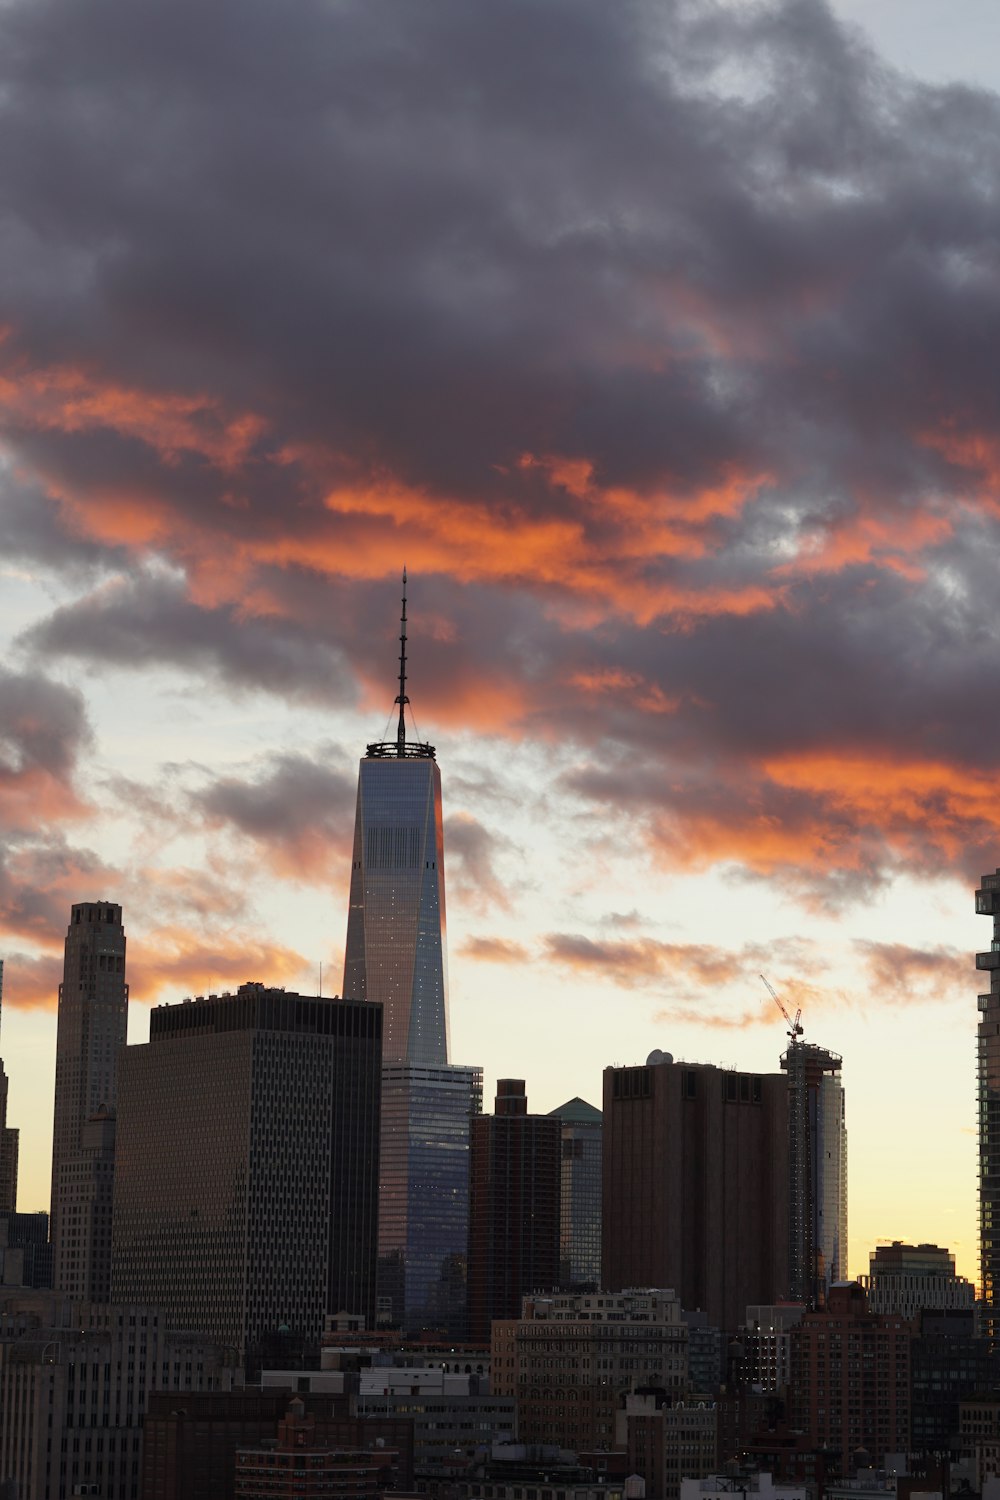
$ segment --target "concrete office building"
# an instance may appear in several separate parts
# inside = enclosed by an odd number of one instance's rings
[[[468,1211],[468,1142],[470,1117],[481,1109],[482,1070],[449,1065],[446,912],[441,781],[434,746],[406,735],[406,578],[403,574],[397,733],[394,740],[369,744],[360,765],[342,991],[347,998],[381,1004],[384,1012],[382,1141],[380,1154],[378,1295],[381,1320],[412,1333],[435,1324],[457,1334],[464,1328]]]
[[[143,1423],[151,1390],[168,1391],[175,1407],[193,1391],[226,1389],[233,1375],[230,1353],[200,1333],[167,1329],[162,1312],[152,1307],[84,1304],[57,1293],[0,1292],[0,1480],[14,1483],[19,1500],[49,1500],[77,1495],[96,1495],[105,1500],[140,1500]]]
[[[502,1079],[498,1081],[494,1115],[483,1115],[472,1120],[468,1274],[468,1326],[470,1340],[488,1340],[493,1319],[518,1317],[523,1296],[531,1291],[554,1290],[559,1283],[562,1122],[551,1115],[529,1115],[524,1080]]]
[[[788,1084],[784,1076],[740,1073],[706,1065],[674,1062],[670,1055],[655,1050],[644,1065],[604,1070],[602,1280],[609,1290],[648,1285],[673,1287],[685,1308],[705,1310],[712,1325],[732,1333],[742,1324],[748,1303],[772,1303],[785,1295],[788,1282]]]
[[[560,1285],[563,1290],[596,1290],[601,1286],[602,1162],[602,1113],[578,1096],[551,1112],[560,1122],[562,1134],[560,1196]]]
[[[51,1247],[49,1241],[49,1215],[44,1212],[29,1214],[0,1212],[0,1282],[5,1287],[14,1287],[42,1289],[51,1287]]]
[[[401,1370],[374,1367],[360,1372],[360,1390],[355,1402],[358,1415],[365,1418],[411,1418],[414,1428],[414,1477],[417,1485],[431,1485],[465,1470],[476,1451],[516,1437],[516,1403],[513,1397],[491,1394],[489,1379],[475,1375],[453,1374],[434,1368]]]
[[[119,1109],[120,1140],[115,1189],[113,1283],[116,1301],[148,1300],[163,1307],[172,1323],[205,1329],[243,1354],[282,1328],[319,1342],[326,1312],[374,1313],[381,1007],[245,984],[236,992],[153,1009],[148,1044],[127,1049],[122,1058]]]
[[[746,1323],[737,1336],[743,1351],[739,1372],[744,1384],[769,1394],[776,1394],[788,1385],[791,1368],[791,1329],[799,1323],[807,1309],[804,1303],[787,1302],[769,1306],[756,1305],[747,1308]]]
[[[113,1189],[117,1059],[126,1042],[128,990],[125,974],[126,943],[121,906],[104,901],[73,904],[65,944],[63,980],[59,989],[52,1162],[51,1223],[54,1286],[81,1301],[106,1302],[110,1295],[112,1194]]]
[[[524,1298],[521,1319],[493,1323],[491,1384],[494,1394],[516,1398],[519,1440],[526,1443],[556,1443],[578,1453],[613,1447],[616,1435],[615,1414],[624,1393],[645,1385],[678,1394],[686,1387],[688,1330],[674,1291],[638,1289],[616,1293],[568,1294]]]
[[[894,1313],[915,1320],[923,1310],[975,1310],[975,1288],[967,1279],[956,1274],[954,1256],[945,1248],[927,1244],[912,1246],[895,1240],[889,1245],[879,1245],[869,1256],[869,1276],[858,1278],[867,1293],[869,1311],[879,1313]]]

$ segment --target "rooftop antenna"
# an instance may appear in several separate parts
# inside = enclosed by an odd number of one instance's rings
[[[406,736],[406,709],[410,701],[406,693],[407,599],[407,573],[405,565],[402,572],[402,604],[400,621],[399,692],[394,701],[399,711],[396,737],[392,740],[387,738],[367,745],[366,758],[391,759],[435,759],[435,746],[417,739],[417,727],[411,716],[411,731],[416,738],[408,742]],[[389,736],[392,714],[390,709],[384,733]]]
[[[399,694],[395,701],[399,706],[399,714],[396,744],[396,756],[401,759],[406,757],[405,706],[409,701],[405,693],[406,677],[406,644],[407,638],[406,591],[407,577],[405,564],[402,575],[402,586],[403,584],[400,644]]]

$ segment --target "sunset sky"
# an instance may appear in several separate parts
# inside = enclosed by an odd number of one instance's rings
[[[843,1053],[850,1139],[851,1271],[880,1239],[936,1239],[976,1276],[974,950],[992,935],[972,907],[978,877],[1000,865],[1000,95],[1000,13],[984,0],[784,0],[495,0],[295,0],[5,0],[0,12],[0,944],[7,968],[1,1043],[22,1143],[21,1208],[47,1207],[57,987],[70,902],[104,897],[124,905],[132,996],[130,1040],[145,1039],[150,1005],[259,980],[333,992],[341,981],[357,762],[392,710],[401,565],[409,569],[415,728],[437,746],[445,797],[453,1061],[484,1065],[488,1108],[497,1076],[525,1077],[531,1109],[600,1096],[602,1067],[664,1049],[689,1059],[770,1071],[785,1047],[784,1025],[758,974],[803,1012],[806,1039]]]

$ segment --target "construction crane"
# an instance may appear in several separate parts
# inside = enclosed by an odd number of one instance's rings
[[[788,1026],[788,1037],[793,1044],[803,1033],[803,1028],[801,1024],[801,1008],[797,1009],[795,1017],[793,1021],[788,1011],[771,984],[763,974],[759,976],[776,1004],[780,1010]]]

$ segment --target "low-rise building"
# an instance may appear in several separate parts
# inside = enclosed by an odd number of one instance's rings
[[[618,1418],[618,1446],[625,1446],[628,1454],[628,1470],[644,1478],[646,1496],[651,1500],[679,1500],[681,1479],[700,1478],[714,1473],[719,1466],[717,1412],[715,1402],[706,1398],[681,1399],[671,1402],[664,1391],[641,1391],[628,1394]]]
[[[173,1401],[197,1391],[228,1388],[233,1382],[232,1352],[197,1333],[168,1329],[161,1311],[150,1307],[80,1303],[53,1292],[0,1293],[0,1477],[16,1482],[23,1497],[95,1494],[121,1500],[139,1500],[144,1420],[151,1391],[168,1390]]]
[[[317,1432],[317,1422],[298,1395],[291,1400],[283,1418],[278,1423],[277,1438],[253,1447],[238,1447],[235,1456],[234,1500],[319,1500],[328,1497],[347,1497],[351,1500],[374,1500],[387,1486],[398,1455],[385,1448],[347,1449],[323,1439]]]
[[[377,1367],[360,1372],[360,1389],[355,1402],[359,1417],[411,1418],[414,1425],[414,1477],[417,1482],[440,1480],[465,1470],[478,1453],[490,1452],[495,1444],[509,1442],[517,1436],[515,1398],[490,1394],[488,1379],[474,1375],[451,1374],[439,1369],[404,1369]]]
[[[804,1485],[788,1485],[775,1483],[771,1474],[765,1471],[710,1476],[682,1480],[679,1500],[726,1500],[736,1493],[745,1499],[751,1495],[763,1500],[808,1500],[809,1492]]]
[[[643,1385],[680,1393],[686,1387],[688,1332],[678,1300],[671,1290],[649,1289],[523,1298],[521,1319],[493,1323],[492,1386],[495,1395],[515,1398],[519,1439],[528,1443],[555,1443],[574,1451],[611,1447],[615,1440],[615,1414],[625,1393]]]
[[[380,1475],[380,1488],[404,1493],[413,1485],[413,1419],[359,1418],[350,1395],[327,1391],[302,1394],[289,1385],[235,1389],[227,1393],[194,1393],[179,1400],[175,1394],[154,1394],[150,1399],[145,1429],[142,1500],[232,1500],[236,1493],[237,1450],[273,1447],[293,1396],[298,1397],[315,1426],[316,1443],[328,1449],[350,1453],[389,1452],[392,1466]]]

